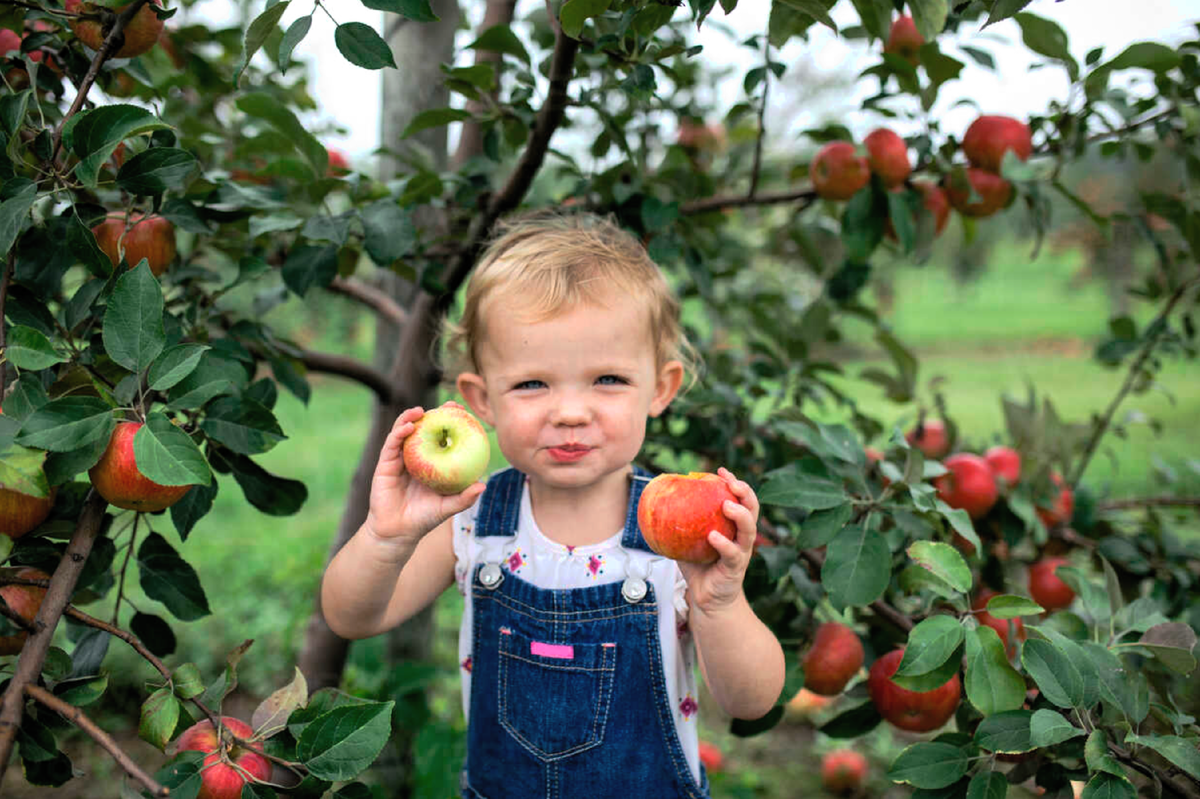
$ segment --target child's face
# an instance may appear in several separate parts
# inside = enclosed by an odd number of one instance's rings
[[[682,380],[682,366],[677,360],[658,366],[646,311],[637,304],[611,297],[602,305],[585,304],[570,308],[546,320],[528,323],[497,302],[486,308],[486,337],[477,348],[480,373],[459,375],[458,388],[476,413],[496,429],[500,448],[511,464],[532,478],[555,488],[584,488],[621,476],[643,444],[647,417],[660,415],[674,396]]]

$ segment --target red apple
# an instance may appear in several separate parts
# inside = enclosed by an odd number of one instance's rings
[[[1021,161],[1027,160],[1032,152],[1031,130],[1025,123],[1012,117],[997,115],[983,115],[976,119],[968,128],[962,141],[962,151],[972,165],[994,173],[999,173],[1005,152],[1011,149]]]
[[[47,592],[45,588],[23,585],[5,585],[0,588],[0,595],[11,609],[27,622],[32,623]],[[0,656],[18,654],[21,650],[28,635],[24,630],[10,635],[0,636]],[[33,567],[20,567],[12,576],[23,579],[50,579],[49,575]]]
[[[1012,196],[1013,189],[1011,183],[995,174],[976,167],[968,167],[966,171],[967,179],[974,192],[979,195],[979,199],[972,201],[970,191],[955,186],[955,182],[947,178],[944,188],[951,205],[963,215],[978,218],[987,217],[1006,207]]]
[[[1007,446],[993,446],[984,453],[984,459],[992,469],[998,479],[1003,480],[1004,486],[1011,487],[1017,483],[1020,475],[1021,462],[1019,453]]]
[[[1064,581],[1054,573],[1059,566],[1070,564],[1065,557],[1048,557],[1034,563],[1029,567],[1028,578],[1030,596],[1047,611],[1069,607],[1075,597],[1075,593]]]
[[[490,457],[490,441],[482,425],[460,404],[448,401],[441,406],[425,413],[414,424],[414,430],[403,442],[403,457],[405,468],[416,480],[438,494],[447,495],[458,494],[477,481],[486,471]]]
[[[711,563],[718,559],[718,553],[707,540],[709,532],[716,531],[731,540],[736,539],[736,525],[723,513],[724,501],[738,502],[726,482],[716,474],[693,472],[687,474],[666,473],[658,475],[647,484],[641,495],[638,508],[638,523],[646,542],[653,551],[671,559],[694,563]]]
[[[144,512],[153,512],[165,509],[176,503],[191,489],[192,485],[164,486],[152,481],[144,476],[137,468],[134,451],[134,437],[142,426],[141,422],[119,422],[112,434],[108,446],[98,462],[89,471],[89,477],[95,490],[111,504],[120,508]]]
[[[113,54],[113,58],[131,58],[147,52],[157,43],[163,28],[163,21],[158,18],[150,5],[161,6],[158,0],[149,0],[126,25],[122,32],[124,41]],[[70,27],[78,39],[93,50],[99,51],[108,32],[109,23],[95,19],[84,19],[76,17],[71,20]],[[84,0],[65,0],[65,9],[69,14],[100,13],[106,16],[122,12],[128,5],[110,9]]]
[[[948,221],[951,209],[945,192],[938,186],[925,181],[914,181],[911,185],[922,194],[924,210],[932,214],[935,222],[934,233],[935,238],[942,233]],[[885,236],[895,242],[897,238],[890,216],[885,221]],[[893,191],[903,191],[902,187],[897,186]]]
[[[17,58],[21,56],[20,48],[24,37],[9,29],[0,28],[0,59],[7,58]],[[29,87],[29,73],[21,67],[14,67],[6,72],[5,76],[14,91],[19,91]],[[41,50],[33,50],[27,54],[30,60],[34,62],[41,62],[45,56]],[[52,59],[46,59],[46,65],[57,71]]]
[[[116,268],[121,261],[121,247],[124,251],[124,259],[131,268],[136,266],[142,258],[146,258],[151,271],[156,277],[165,272],[176,256],[176,241],[173,224],[163,217],[157,216],[145,218],[140,213],[132,212],[126,225],[123,214],[113,212],[101,223],[92,229],[98,245]]]
[[[950,471],[946,474],[935,478],[933,482],[941,499],[952,508],[966,510],[972,519],[982,518],[989,511],[998,499],[998,489],[995,476],[987,461],[977,455],[966,453],[957,453],[945,459],[944,464]]]
[[[816,193],[822,198],[834,200],[848,200],[868,183],[870,178],[870,168],[866,158],[858,155],[854,145],[844,141],[834,141],[823,146],[814,157],[810,167],[810,176]]]
[[[866,136],[864,143],[867,153],[867,159],[870,170],[879,176],[885,188],[891,188],[903,183],[912,171],[906,143],[903,138],[888,128],[878,128]]]
[[[711,773],[719,772],[723,770],[723,754],[719,747],[712,743],[703,740],[699,742],[699,755],[700,761],[706,770]]]
[[[205,719],[188,728],[181,736],[178,743],[177,751],[197,751],[205,753],[202,770],[202,783],[197,799],[240,799],[243,785],[267,780],[271,772],[271,764],[262,754],[262,744],[253,742],[244,747],[233,741],[233,737],[248,739],[253,735],[252,727],[233,717],[225,716],[221,720],[222,728],[219,735],[210,720]]]
[[[1052,471],[1050,478],[1053,484],[1059,488],[1059,493],[1051,508],[1039,507],[1035,508],[1039,517],[1046,526],[1051,528],[1069,522],[1072,518],[1074,506],[1073,493],[1065,483],[1060,474]]]
[[[862,666],[864,659],[864,649],[858,636],[850,627],[837,622],[825,622],[818,627],[813,641],[802,661],[805,677],[805,687],[819,695],[834,696],[841,693],[846,685]]]
[[[1011,619],[1013,630],[1015,634],[1014,639],[1010,646],[1009,637],[1009,620],[996,618],[986,611],[987,602],[998,593],[985,587],[977,595],[972,604],[972,609],[976,611],[976,619],[982,625],[986,625],[996,630],[1010,658],[1015,654],[1017,640],[1023,641],[1027,638],[1022,619],[1018,617]]]
[[[901,647],[879,658],[872,664],[868,677],[868,692],[873,703],[883,718],[898,728],[913,732],[927,732],[940,728],[952,717],[961,699],[961,683],[957,672],[942,686],[927,692],[914,692],[901,687],[891,680],[899,665],[905,649]]]
[[[351,169],[348,159],[342,151],[335,148],[327,148],[328,156],[328,168],[327,173],[329,177],[340,177],[349,173]]]
[[[863,786],[869,764],[865,756],[854,750],[842,749],[831,751],[823,756],[821,765],[822,783],[826,790],[835,794],[850,794],[859,791]]]
[[[926,419],[916,427],[906,433],[905,438],[908,443],[922,452],[927,458],[938,459],[943,457],[949,452],[950,444],[946,427],[942,421],[935,419]]]
[[[925,42],[924,37],[920,34],[912,17],[907,15],[902,15],[893,22],[883,52],[896,54],[915,66],[919,63],[919,49]]]

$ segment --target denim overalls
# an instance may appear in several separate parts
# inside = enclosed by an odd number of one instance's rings
[[[564,590],[542,589],[501,568],[498,562],[483,562],[476,567],[470,583],[474,617],[468,753],[461,783],[465,799],[581,799],[708,798],[707,779],[701,769],[702,785],[696,783],[678,738],[666,688],[658,628],[657,600],[652,584],[631,575],[622,582]],[[480,501],[475,536],[515,536],[525,476],[511,467],[492,476]],[[634,467],[622,543],[625,548],[649,551],[635,519],[638,501],[649,474]]]

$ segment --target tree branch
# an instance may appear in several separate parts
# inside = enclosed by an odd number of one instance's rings
[[[312,371],[336,375],[359,383],[374,391],[382,403],[390,401],[395,389],[384,373],[357,359],[304,349],[300,357],[301,361]]]
[[[89,493],[71,539],[52,577],[46,594],[34,619],[34,630],[29,634],[17,663],[17,668],[0,702],[0,784],[10,762],[17,731],[24,713],[26,686],[35,685],[52,642],[54,630],[62,616],[100,530],[108,503],[93,489]]]
[[[143,785],[154,796],[168,796],[171,791],[158,783],[129,757],[112,738],[87,717],[80,708],[71,705],[39,686],[31,684],[24,687],[25,693],[71,722],[87,733],[108,752],[127,773]]]
[[[332,292],[349,297],[371,308],[398,326],[402,326],[408,321],[408,313],[404,308],[385,292],[365,282],[351,278],[335,277],[328,289]]]
[[[757,206],[800,202],[802,210],[812,204],[817,198],[815,191],[809,185],[801,189],[768,194],[740,195],[723,195],[708,197],[682,204],[680,211],[682,215],[691,215],[737,207]]]
[[[1149,358],[1170,314],[1189,289],[1200,283],[1200,278],[1194,277],[1183,282],[1171,296],[1163,308],[1146,329],[1153,332],[1161,326],[1161,330],[1146,338],[1137,356],[1130,365],[1124,382],[1110,403],[1103,416],[1096,425],[1081,458],[1077,464],[1068,483],[1073,491],[1075,490],[1088,464],[1095,453],[1104,434],[1108,429],[1117,408],[1132,389],[1139,376],[1142,366]]]
[[[760,178],[765,132],[765,114],[767,106],[769,85],[771,76],[770,63],[770,35],[764,35],[764,44],[763,48],[764,58],[763,92],[760,107],[758,111],[758,128],[755,146],[750,185],[747,194],[747,199],[754,199],[756,195]]]

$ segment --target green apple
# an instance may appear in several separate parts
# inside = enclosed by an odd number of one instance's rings
[[[415,429],[406,439],[403,446],[403,457],[406,470],[417,480],[437,493],[444,495],[457,494],[478,480],[485,473],[490,457],[490,443],[484,428],[466,409],[454,402],[448,402],[426,413],[414,423]]]

